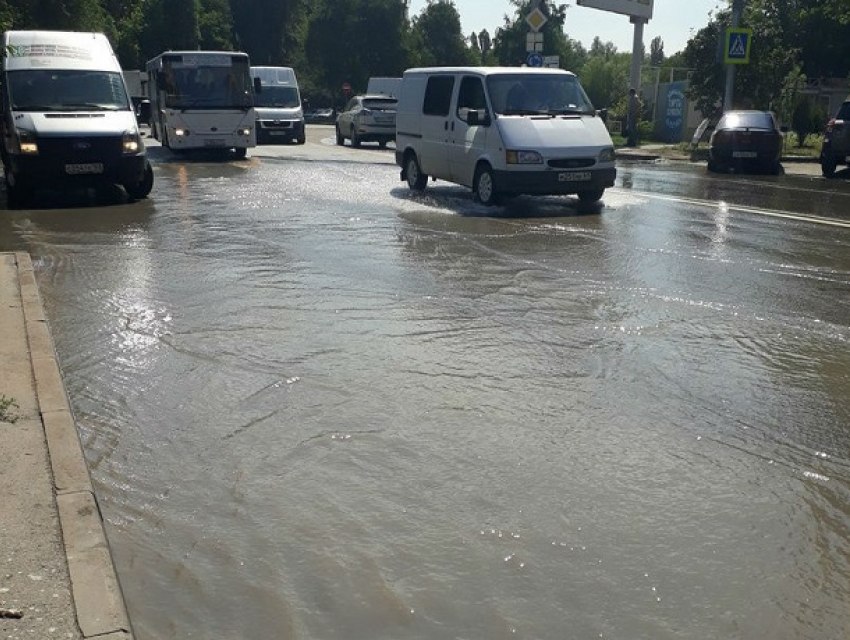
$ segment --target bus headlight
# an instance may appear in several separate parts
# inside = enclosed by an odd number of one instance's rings
[[[615,153],[613,147],[609,147],[602,150],[599,155],[599,163],[615,162]]]
[[[36,137],[34,133],[28,130],[22,129],[16,129],[17,137],[19,142],[21,155],[38,155],[38,145],[36,141]]]
[[[506,153],[506,160],[507,164],[542,164],[543,160],[541,154],[535,151],[509,150]]]
[[[122,139],[122,144],[123,154],[128,155],[137,154],[142,148],[142,142],[139,133],[131,130],[129,130],[124,132]]]
[[[252,129],[249,127],[245,127],[237,130],[237,135],[247,136],[251,136]]]
[[[180,128],[176,128],[175,131],[175,137],[181,138],[189,135],[189,131],[186,129]]]

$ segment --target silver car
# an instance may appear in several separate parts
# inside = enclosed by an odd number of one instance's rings
[[[336,141],[338,145],[344,145],[346,139],[350,139],[352,147],[359,147],[362,142],[377,142],[383,149],[389,141],[395,141],[395,132],[397,99],[384,95],[359,95],[351,98],[343,111],[339,113],[336,123]]]

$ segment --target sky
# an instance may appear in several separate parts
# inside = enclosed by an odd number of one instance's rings
[[[644,44],[647,51],[651,42],[656,36],[660,36],[664,44],[664,53],[668,56],[683,50],[688,40],[709,23],[709,13],[718,7],[728,7],[726,0],[654,0],[653,17],[644,27]],[[565,29],[567,36],[582,43],[588,49],[597,35],[605,42],[613,42],[619,52],[631,52],[634,32],[634,27],[627,16],[576,5],[575,0],[567,0],[568,8]],[[463,34],[477,33],[486,28],[492,37],[504,23],[504,15],[508,14],[513,19],[516,9],[508,0],[453,0],[460,15]],[[414,17],[420,14],[427,4],[427,0],[409,0],[409,16]],[[566,0],[557,0],[558,5]]]

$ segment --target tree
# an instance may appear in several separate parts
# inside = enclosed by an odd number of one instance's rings
[[[312,92],[334,101],[341,97],[339,91],[344,81],[350,83],[355,92],[365,90],[370,76],[399,76],[408,65],[409,57],[407,50],[408,28],[405,5],[399,0],[333,0],[320,8],[311,18],[306,35],[305,50],[311,61],[311,71],[305,75]],[[379,33],[381,37],[376,39],[375,33]]]
[[[419,46],[417,64],[424,66],[450,66],[475,64],[479,62],[471,49],[467,47],[462,33],[459,13],[451,0],[428,0],[428,4],[413,22],[414,42]]]
[[[650,48],[650,63],[652,66],[659,67],[663,64],[665,58],[663,41],[659,35],[651,41]]]

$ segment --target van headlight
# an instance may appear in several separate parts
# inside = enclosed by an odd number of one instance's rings
[[[250,127],[244,127],[237,130],[237,135],[246,136],[250,136],[252,131]]]
[[[508,150],[506,153],[506,163],[510,165],[515,164],[543,164],[543,159],[541,154],[535,151],[513,150]]]
[[[142,143],[140,135],[137,131],[128,130],[123,133],[122,140],[123,155],[130,155],[137,154],[142,148]]]
[[[175,132],[175,137],[180,138],[186,137],[190,134],[189,130],[182,128],[176,128],[174,134]]]
[[[36,141],[36,137],[34,133],[28,130],[22,129],[17,129],[16,132],[20,147],[20,151],[22,155],[38,155],[38,145]]]
[[[599,163],[615,162],[615,153],[613,147],[609,147],[602,150],[599,155]]]

